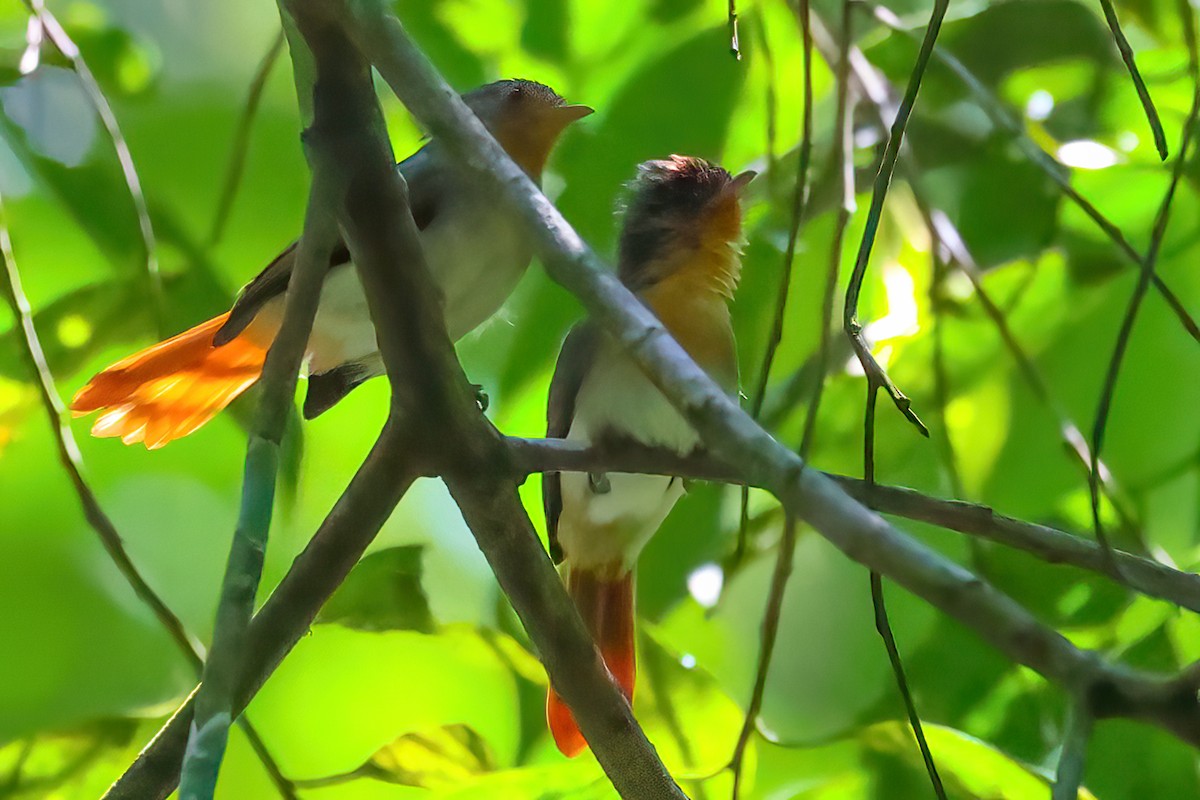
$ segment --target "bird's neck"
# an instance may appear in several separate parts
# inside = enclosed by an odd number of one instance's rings
[[[736,355],[728,301],[737,272],[737,254],[731,251],[728,257],[709,252],[695,255],[664,279],[641,291],[641,298],[691,357],[727,390],[735,391],[737,382]],[[736,263],[710,263],[719,257]]]
[[[498,142],[513,160],[534,182],[539,184],[553,144],[553,138],[548,139],[538,130],[529,130],[517,129],[512,126],[501,125],[493,133]]]

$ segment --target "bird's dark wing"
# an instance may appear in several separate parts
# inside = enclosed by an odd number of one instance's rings
[[[325,372],[309,376],[303,409],[304,420],[312,420],[335,405],[355,388],[371,376],[371,371],[359,363],[347,363]]]
[[[591,322],[584,322],[572,328],[561,349],[549,390],[546,438],[566,438],[574,418],[576,400],[583,381],[594,360],[601,337],[601,331]],[[556,564],[562,562],[563,554],[557,538],[558,521],[562,510],[561,482],[559,473],[550,473],[543,476],[543,498],[550,555]]]
[[[214,346],[220,346],[232,340],[246,328],[266,303],[286,291],[294,265],[298,242],[293,242],[284,249],[264,270],[242,289],[226,321],[214,337]],[[427,146],[397,166],[409,182],[409,199],[413,216],[419,230],[424,230],[435,218],[438,210],[436,201],[441,187],[437,185]],[[331,254],[328,270],[350,263],[350,256],[346,243],[340,238]]]

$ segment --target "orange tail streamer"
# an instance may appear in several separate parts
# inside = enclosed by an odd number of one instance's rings
[[[628,699],[632,702],[636,672],[634,632],[634,609],[633,576],[630,571],[613,580],[588,571],[570,570],[567,576],[567,588],[600,651],[606,666]],[[588,746],[571,711],[555,691],[550,689],[547,696],[547,719],[549,728],[560,751],[569,758],[577,755]]]
[[[194,431],[206,423],[259,378],[267,348],[251,342],[243,335],[220,347],[213,347],[213,338],[229,315],[224,314],[117,362],[92,378],[72,399],[71,409],[77,417],[96,411],[101,413],[91,431],[96,437],[120,437],[125,444],[143,442],[148,449],[155,449]]]

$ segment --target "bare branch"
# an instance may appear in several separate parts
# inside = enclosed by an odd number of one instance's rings
[[[1167,160],[1168,150],[1165,133],[1156,108],[1137,66],[1132,49],[1120,25],[1112,0],[1100,0],[1101,5],[1105,18],[1121,57],[1132,81],[1152,132],[1156,148],[1161,160]]]
[[[1069,706],[1065,731],[1051,800],[1077,800],[1083,781],[1087,750],[1092,731],[1093,721],[1092,715],[1085,702],[1076,701]]]
[[[222,237],[242,179],[250,140],[250,135],[268,79],[283,49],[286,39],[282,29],[276,33],[270,46],[257,67],[235,129],[230,149],[230,155],[217,208],[210,231],[208,243],[209,247],[214,246]]]
[[[1089,538],[1050,527],[1005,516],[984,505],[932,497],[907,488],[877,484],[870,486],[861,479],[821,472],[852,497],[876,511],[945,528],[1024,551],[1050,564],[1065,564],[1101,574],[1130,589],[1200,613],[1200,576],[1118,550],[1114,551],[1119,570],[1112,569],[1099,545]],[[743,483],[735,467],[703,453],[681,457],[668,451],[648,448],[595,448],[568,441],[507,437],[514,465],[520,475],[536,472],[574,471],[579,472],[624,472],[673,475],[691,479],[738,484]]]
[[[843,26],[836,84],[837,99],[833,136],[833,163],[839,165],[842,182],[842,201],[838,209],[828,262],[818,334],[817,368],[818,380],[808,408],[799,452],[801,459],[807,461],[813,440],[827,372],[832,328],[834,296],[842,255],[845,230],[855,205],[852,135],[852,106],[849,95],[847,55],[851,36],[851,16],[849,2],[843,2]],[[760,712],[781,617],[782,604],[794,557],[796,538],[794,516],[787,513],[762,623],[762,633],[754,685],[731,761],[734,780],[733,797],[737,799],[745,751]],[[805,55],[806,83],[805,146],[810,146],[811,128],[811,79],[808,72],[811,68],[811,12],[806,0],[798,11]],[[784,266],[789,273],[802,209],[801,176],[806,179],[807,153],[802,151],[801,158],[806,160],[798,177],[794,222]],[[741,522],[737,549],[726,573],[739,565],[748,523],[748,490],[747,486],[741,493]],[[780,289],[776,334],[782,334],[782,317],[787,291],[786,279]],[[763,366],[760,391],[764,394],[774,348],[770,347]],[[761,409],[761,394],[754,411],[755,418]]]
[[[935,0],[933,11],[903,98],[900,103],[890,129],[889,137],[875,182],[863,236],[847,290],[843,315],[843,326],[868,379],[868,392],[874,391],[874,387],[885,389],[900,412],[915,426],[922,435],[928,437],[928,430],[911,408],[911,402],[897,387],[874,357],[863,335],[863,327],[858,319],[858,300],[890,183],[903,140],[905,130],[915,104],[922,80],[948,7],[948,0]]]
[[[361,0],[346,3],[353,37],[414,114],[460,159],[459,164],[479,181],[481,191],[493,192],[522,214],[549,274],[578,296],[593,316],[629,353],[674,405],[686,416],[712,451],[738,469],[746,480],[767,488],[849,557],[890,578],[969,627],[1012,660],[1022,663],[1068,690],[1088,690],[1097,716],[1128,715],[1163,727],[1188,742],[1200,743],[1200,704],[1181,679],[1168,679],[1111,666],[1037,622],[1024,608],[976,576],[916,542],[850,498],[828,478],[811,469],[759,427],[697,367],[648,310],[622,286],[525,175],[509,161],[479,123],[414,46],[397,20],[378,3]]]
[[[337,100],[342,135],[337,142],[323,142],[329,162],[339,164],[348,178],[345,202],[337,211],[368,300],[386,370],[394,388],[392,403],[421,421],[419,450],[443,477],[498,580],[538,650],[553,684],[571,707],[591,747],[616,789],[626,798],[680,800],[684,797],[632,716],[631,709],[607,670],[523,510],[507,462],[508,450],[481,413],[446,332],[439,295],[429,275],[401,175],[391,167],[393,159],[367,65],[343,33],[338,16],[295,1],[288,5],[318,64],[318,107],[324,91]]]
[[[785,519],[782,536],[769,590],[767,607],[761,623],[761,634],[756,677],[750,702],[747,706],[743,722],[730,764],[733,775],[732,800],[738,800],[741,785],[744,754],[762,706],[768,670],[772,659],[779,628],[786,585],[792,571],[796,537],[796,524],[794,516],[788,514]]]

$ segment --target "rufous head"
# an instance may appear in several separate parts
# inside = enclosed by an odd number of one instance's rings
[[[523,79],[509,79],[495,82],[476,89],[462,96],[466,103],[518,165],[535,180],[539,179],[549,155],[559,137],[570,124],[594,112],[586,105],[569,104],[551,88],[543,84]]]
[[[634,291],[651,286],[684,269],[702,269],[710,272],[723,294],[731,294],[738,277],[738,249],[742,236],[741,194],[757,173],[746,171],[734,177],[726,170],[701,158],[673,155],[669,159],[647,161],[639,166],[637,176],[631,184],[632,195],[627,206],[619,247],[619,274],[622,281]]]

